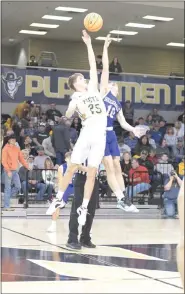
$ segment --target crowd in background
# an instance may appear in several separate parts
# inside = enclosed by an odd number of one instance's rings
[[[21,188],[24,195],[26,194],[26,189],[30,190],[34,187],[37,191],[36,200],[50,199],[52,197],[54,184],[56,181],[56,170],[65,161],[65,153],[73,149],[73,147],[78,138],[82,126],[79,117],[74,117],[70,121],[57,109],[55,104],[49,105],[47,111],[43,111],[41,105],[37,105],[32,101],[25,101],[17,106],[12,116],[2,115],[2,148],[4,151],[2,154],[2,164],[3,166],[2,175],[6,174],[5,168],[8,151],[6,147],[13,138],[16,142],[16,146],[22,154],[27,166],[18,160],[16,170],[18,171],[19,183],[13,186],[18,186],[12,193],[17,194]],[[155,171],[163,175],[164,183],[164,200],[168,205],[168,214],[175,214],[174,209],[169,208],[169,197],[175,204],[177,197],[173,198],[170,191],[179,188],[179,184],[184,174],[184,130],[185,116],[183,113],[173,125],[168,124],[156,109],[149,113],[146,118],[141,117],[134,121],[134,109],[128,100],[123,106],[123,113],[128,123],[132,125],[140,125],[146,128],[146,134],[139,139],[135,137],[132,132],[129,133],[123,130],[119,130],[118,135],[118,140],[121,157],[120,159],[123,175],[127,188],[133,185],[132,194],[134,197],[137,193],[151,188],[151,177]],[[30,169],[28,183],[26,185],[26,175],[28,166]],[[4,192],[10,194],[10,186],[9,190]],[[5,209],[9,209],[9,203]],[[6,180],[2,178],[4,184]],[[36,171],[37,168],[40,172]]]

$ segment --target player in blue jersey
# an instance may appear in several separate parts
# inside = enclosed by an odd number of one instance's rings
[[[109,82],[109,69],[108,48],[111,42],[110,35],[108,35],[104,45],[102,60],[103,64],[103,68],[101,78],[100,89],[101,93],[104,97],[104,103],[106,107],[107,115],[107,124],[106,141],[106,145],[104,157],[103,162],[106,170],[108,183],[110,187],[116,196],[118,201],[117,207],[126,211],[138,212],[138,209],[132,204],[129,206],[125,204],[125,186],[122,174],[120,163],[120,154],[116,135],[113,129],[113,122],[117,119],[123,129],[134,133],[138,137],[142,136],[146,131],[139,127],[133,127],[127,123],[125,119],[123,114],[121,105],[117,98],[118,94],[118,87],[117,83],[113,82]]]

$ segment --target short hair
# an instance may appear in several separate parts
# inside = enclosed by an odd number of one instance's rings
[[[76,73],[72,75],[68,78],[68,84],[69,88],[75,91],[77,90],[75,89],[74,84],[79,76],[84,76],[80,73]]]

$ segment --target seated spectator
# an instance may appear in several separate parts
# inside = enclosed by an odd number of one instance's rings
[[[157,127],[155,124],[155,126],[151,131],[151,139],[153,139],[158,147],[159,143],[160,144],[162,137],[163,139],[162,133],[158,130],[160,129],[158,125]],[[155,147],[153,146],[153,148],[157,148]]]
[[[26,149],[29,153],[31,155],[36,156],[37,154],[36,150],[36,146],[32,140],[29,136],[25,136],[23,139],[23,143],[21,145],[21,149]]]
[[[115,74],[120,73],[122,72],[122,68],[120,63],[119,62],[117,57],[114,57],[114,58],[110,64],[109,67],[109,72],[112,73],[117,73]]]
[[[182,186],[182,181],[174,171],[173,171],[165,181],[164,190],[165,191],[163,195],[164,203],[164,214],[166,217],[170,217],[172,218],[176,217],[177,211],[177,200],[180,188],[181,184]]]
[[[179,121],[183,123],[184,123],[185,119],[185,112],[183,113],[178,117],[178,121]]]
[[[177,144],[173,146],[173,155],[175,159],[175,160],[178,164],[182,159],[184,156],[185,152],[184,143],[183,145],[183,140],[182,138],[178,138],[177,140]]]
[[[71,127],[71,122],[70,120],[66,120],[65,125],[69,128],[70,136],[71,148],[72,146],[72,149],[75,144],[78,138],[78,133],[76,129]]]
[[[49,119],[53,121],[58,122],[58,118],[62,117],[62,113],[57,109],[56,108],[56,104],[52,103],[50,106],[50,107],[46,112],[47,119]]]
[[[50,158],[46,158],[44,165],[44,170],[42,172],[42,177],[46,186],[46,190],[48,197],[48,199],[52,199],[52,193],[54,189],[56,182],[57,176],[57,172],[54,168],[54,167],[53,163]]]
[[[98,71],[102,71],[103,67],[102,59],[102,55],[97,55],[96,58],[96,66]]]
[[[127,122],[128,123],[132,126],[133,126],[134,110],[130,101],[128,100],[127,100],[124,105],[123,109],[123,113],[125,118]]]
[[[167,145],[166,139],[162,139],[159,145],[159,147],[157,147],[156,152],[157,159],[158,158],[162,156],[162,154],[167,154],[168,156],[169,157],[170,157],[170,153],[169,149]]]
[[[124,178],[125,184],[127,186],[129,182],[129,176],[128,178],[129,172],[132,166],[131,165],[131,154],[128,152],[124,152],[122,157],[121,160],[120,164],[121,164],[122,173]]]
[[[178,166],[178,174],[181,179],[183,179],[183,178],[185,175],[185,155],[181,160],[181,161]]]
[[[54,163],[55,163],[56,158],[56,154],[51,141],[52,131],[50,131],[49,136],[49,137],[43,140],[42,145],[43,146],[45,155],[49,156]]]
[[[30,114],[28,110],[26,109],[23,113],[21,120],[21,124],[23,129],[30,127],[29,126],[30,118]]]
[[[168,127],[165,135],[164,138],[166,141],[167,146],[169,147],[173,147],[176,143],[176,136],[174,132],[174,129],[171,127],[169,127],[169,129]]]
[[[163,118],[161,121],[160,119],[159,126],[159,131],[161,134],[163,138],[165,134],[167,129],[166,124],[166,122]]]
[[[182,138],[184,135],[184,129],[181,122],[180,121],[176,121],[174,125],[173,131],[174,129],[174,134],[176,137],[177,138]]]
[[[32,138],[34,137],[35,133],[35,129],[33,125],[33,122],[31,121],[29,121],[29,125],[28,128],[24,128],[24,136],[28,136]]]
[[[148,137],[145,135],[143,136],[139,139],[137,144],[134,150],[134,154],[140,156],[141,152],[141,151],[146,150],[148,153],[148,155],[152,147],[149,143]]]
[[[46,125],[45,123],[41,123],[39,124],[38,133],[37,131],[34,135],[33,142],[38,146],[42,146],[42,144],[43,140],[49,137],[49,135],[46,131]]]
[[[151,129],[153,126],[153,121],[152,116],[153,115],[149,114],[146,119],[146,123],[149,128]]]
[[[158,161],[158,159],[156,155],[156,149],[151,149],[149,153],[148,160],[149,160],[154,164],[152,165],[156,165]]]
[[[133,132],[129,132],[129,136],[124,139],[124,143],[128,146],[130,147],[132,154],[134,150],[138,141],[138,140],[137,136],[136,138]]]
[[[151,130],[146,132],[146,136],[148,137],[149,143],[152,147],[154,149],[156,149],[156,143],[154,139],[153,140],[152,135],[153,131]]]
[[[23,194],[25,199],[27,190],[28,187],[28,191],[32,191],[33,188],[36,189],[37,193],[36,198],[37,201],[44,200],[44,195],[46,191],[46,186],[42,181],[41,171],[36,170],[32,170],[28,172],[28,176],[25,167],[21,167],[19,171],[19,175],[20,177]],[[33,164],[34,157],[33,156],[29,156],[28,163],[29,161],[29,166],[32,166]],[[28,179],[28,184],[27,182]]]
[[[152,120],[155,121],[160,121],[164,118],[162,116],[158,114],[158,111],[155,107],[150,114],[152,116]]]
[[[145,166],[140,166],[138,160],[136,159],[132,159],[132,167],[129,172],[129,177],[130,187],[129,185],[126,189],[126,193],[129,198],[134,197],[139,193],[149,190],[151,186],[149,185],[150,181],[148,171]]]
[[[27,66],[38,66],[38,62],[36,61],[36,57],[33,55],[30,56],[30,60],[31,61],[27,62]]]
[[[163,154],[159,159],[157,165],[155,167],[157,171],[157,172],[161,173],[164,177],[166,180],[166,177],[170,175],[174,170],[174,168],[171,163],[167,162],[169,161],[168,155],[167,154]]]
[[[121,158],[125,152],[129,152],[130,154],[131,150],[130,147],[124,143],[124,138],[120,137],[122,138],[118,138],[118,145],[120,153]]]
[[[154,170],[154,166],[152,162],[148,159],[148,152],[145,150],[143,150],[140,155],[140,158],[138,160],[139,165],[142,166],[146,167],[149,172],[150,175],[152,175]]]
[[[74,128],[77,132],[79,136],[80,131],[82,127],[81,121],[80,118],[76,117],[75,117],[72,122],[71,127],[72,128]]]
[[[49,156],[45,155],[44,150],[45,149],[41,146],[40,146],[36,148],[38,149],[37,150],[38,156],[35,157],[34,162],[34,167],[38,169],[44,169],[44,166],[46,158],[49,158]]]

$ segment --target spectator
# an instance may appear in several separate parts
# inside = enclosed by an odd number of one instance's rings
[[[102,59],[102,55],[97,55],[96,59],[96,63],[97,69],[98,71],[102,71],[103,67]]]
[[[160,131],[159,130],[159,126],[155,126],[151,131],[151,140],[152,138],[155,142],[157,146],[159,145],[161,140],[163,137]],[[154,148],[157,148],[155,147],[154,146],[153,144],[153,147]]]
[[[127,122],[132,126],[133,126],[134,110],[132,106],[130,101],[128,99],[125,103],[125,104],[123,108],[123,113]]]
[[[42,146],[38,146],[40,147],[37,147],[37,151],[38,155],[35,157],[34,162],[34,167],[38,169],[44,169],[44,166],[46,158],[50,158],[48,156],[44,154],[44,148]]]
[[[152,132],[153,134],[152,130],[148,131],[147,130],[146,136],[148,137],[149,143],[152,147],[154,149],[156,149],[156,143],[154,139],[152,137]]]
[[[177,140],[172,127],[169,127],[169,129],[168,127],[165,135],[164,138],[166,141],[166,143],[169,149],[170,155],[171,157],[173,154],[173,148],[176,144]]]
[[[149,185],[150,181],[148,171],[145,166],[140,166],[138,160],[136,159],[132,159],[132,167],[129,172],[129,181],[131,185],[127,187],[126,192],[129,197],[129,198],[133,197],[137,195],[137,193],[141,193],[141,192],[149,190],[151,186]]]
[[[173,146],[173,155],[175,158],[175,160],[178,164],[181,161],[184,156],[185,152],[183,141],[183,139],[182,138],[178,138],[177,140],[177,144]]]
[[[181,178],[182,180],[185,175],[185,157],[184,155],[181,161],[178,166],[178,173],[180,178]]]
[[[28,136],[32,138],[34,137],[35,133],[35,129],[33,125],[33,123],[34,122],[30,121],[29,122],[28,128],[25,128],[24,131],[24,136]]]
[[[162,120],[160,120],[159,127],[159,131],[161,134],[163,138],[165,134],[167,129],[166,124],[166,122],[163,118]]]
[[[157,166],[156,164],[156,168],[157,172],[161,173],[164,177],[166,180],[166,177],[170,175],[173,170],[174,172],[174,166],[173,168],[172,164],[168,163],[168,161],[169,159],[167,154],[163,154],[158,161]]]
[[[21,120],[22,129],[23,127],[24,129],[29,127],[30,118],[30,114],[28,110],[26,108],[25,111],[24,110]]]
[[[38,62],[36,61],[36,57],[33,55],[30,56],[30,60],[31,61],[27,62],[27,66],[38,66]]]
[[[28,172],[28,176],[25,167],[21,167],[19,171],[20,181],[21,179],[21,184],[24,196],[25,199],[27,190],[28,187],[28,191],[32,191],[33,188],[36,189],[37,193],[36,197],[36,201],[44,200],[44,195],[46,191],[46,186],[42,181],[41,171],[37,170],[32,170]],[[33,156],[29,156],[29,166],[32,166],[34,157]],[[28,183],[27,181],[28,179]]]
[[[51,137],[53,132],[51,131],[50,130],[49,137],[43,140],[42,145],[43,146],[45,155],[49,156],[55,164],[56,158],[56,154],[51,141]]]
[[[10,135],[8,139],[8,142],[5,146],[2,151],[2,164],[4,168],[4,180],[5,184],[4,195],[4,210],[12,210],[10,207],[10,198],[15,195],[19,192],[21,188],[19,174],[18,175],[19,162],[27,169],[29,169],[28,165],[24,159],[22,154],[20,150],[16,145],[16,139],[14,135]]]
[[[148,153],[148,155],[152,147],[149,143],[148,137],[145,135],[143,136],[139,139],[137,144],[134,150],[134,154],[140,156],[141,152],[141,151],[146,150]]]
[[[13,116],[18,117],[16,118],[22,119],[24,115],[24,113],[27,109],[28,114],[31,110],[31,109],[34,105],[34,101],[28,100],[29,101],[25,101],[17,105],[17,106],[14,111]]]
[[[70,146],[70,134],[68,126],[67,128],[62,118],[59,120],[59,124],[53,128],[53,133],[51,139],[52,144],[56,153],[56,164],[60,165],[64,163],[64,157],[65,153],[69,151],[71,147]]]
[[[130,154],[131,150],[130,147],[125,144],[124,142],[124,138],[120,137],[122,138],[118,138],[118,145],[120,153],[121,158],[125,152],[129,152]]]
[[[31,109],[30,114],[30,116],[32,120],[32,121],[34,124],[38,123],[41,115],[41,107],[38,105],[33,105],[35,106]]]
[[[184,123],[185,117],[185,113],[181,114],[178,118],[178,121],[182,122],[183,123]]]
[[[138,125],[147,131],[151,130],[150,129],[147,125],[143,117],[140,117],[136,123],[136,125]]]
[[[149,114],[146,119],[146,123],[149,128],[151,129],[153,126],[153,121],[152,116],[153,115]]]
[[[70,120],[66,120],[65,125],[69,128],[70,136],[70,141],[72,145],[71,147],[73,147],[75,144],[78,138],[78,134],[77,130],[71,127],[71,122]]]
[[[156,149],[151,149],[149,154],[148,159],[149,160],[154,164],[152,165],[156,165],[158,161],[156,154]]]
[[[159,121],[163,120],[163,117],[157,113],[159,112],[158,111],[155,107],[152,112],[149,114],[152,116],[152,120],[155,121]]]
[[[15,137],[13,130],[11,129],[9,130],[7,130],[6,135],[5,137],[4,135],[4,138],[2,148],[4,148],[4,146],[8,143],[9,137],[9,136],[14,135]],[[15,145],[20,148],[20,147],[17,141],[16,142],[16,144]],[[16,139],[16,137],[14,138]]]
[[[58,110],[56,108],[56,104],[52,103],[51,105],[50,103],[50,107],[46,112],[47,119],[49,119],[53,121],[58,122],[58,118],[62,117],[62,113]]]
[[[42,143],[44,139],[48,138],[49,134],[46,131],[46,124],[44,123],[40,123],[39,126],[38,132],[36,132],[34,136],[33,141],[37,146],[42,146]]]
[[[157,147],[156,152],[156,154],[158,158],[162,156],[162,154],[167,154],[169,158],[170,156],[170,154],[169,149],[167,145],[166,139],[162,139],[160,145],[159,143],[159,147]]]
[[[54,170],[54,166],[53,163],[50,158],[46,158],[44,165],[44,170],[42,172],[42,177],[46,185],[46,189],[48,197],[48,199],[52,200],[52,193],[56,183],[57,176],[57,172],[58,171]]]
[[[131,154],[128,152],[124,152],[124,154],[123,154],[121,162],[120,161],[123,177],[124,177],[125,185],[127,186],[129,182],[129,172],[132,166],[131,165]]]
[[[174,171],[173,171],[168,178],[168,179],[165,180],[164,191],[165,191],[163,195],[164,203],[164,215],[167,217],[172,218],[176,217],[177,211],[177,200],[180,188],[181,184],[182,186],[182,181]]]
[[[140,158],[138,160],[139,165],[142,166],[146,167],[149,172],[150,175],[152,175],[154,170],[154,166],[152,162],[148,159],[148,152],[145,150],[143,150],[140,155]]]
[[[138,140],[137,136],[136,138],[133,132],[129,132],[129,136],[124,139],[124,143],[128,146],[130,147],[132,154],[137,144]]]
[[[73,119],[72,125],[71,123],[71,128],[74,128],[77,132],[78,134],[78,136],[82,127],[80,118],[76,117]]]
[[[119,62],[117,57],[114,57],[114,58],[111,63],[110,62],[109,69],[110,73],[117,73],[115,74],[120,73],[122,72],[122,68],[120,63]]]
[[[29,136],[25,136],[23,139],[23,142],[21,146],[21,149],[25,149],[28,150],[29,154],[35,156],[37,155],[36,148],[36,146],[32,140]]]
[[[173,131],[174,129],[174,134],[176,137],[177,138],[182,138],[184,135],[184,129],[181,122],[180,121],[176,121],[174,125]]]

